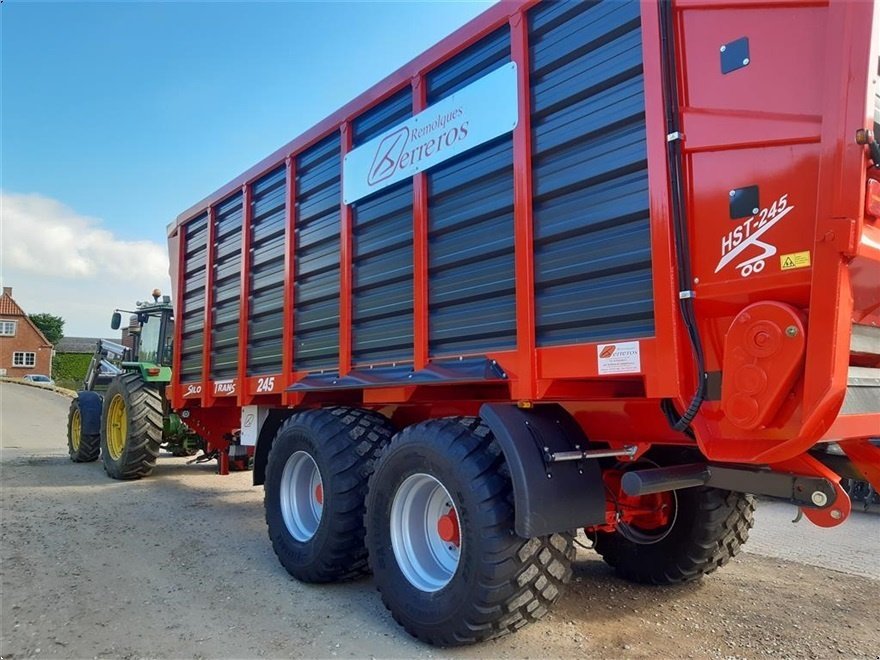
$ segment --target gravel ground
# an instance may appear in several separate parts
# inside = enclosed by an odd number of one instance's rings
[[[475,647],[440,651],[415,642],[400,629],[382,607],[371,578],[348,584],[310,586],[293,581],[280,567],[269,546],[262,515],[262,489],[251,487],[249,473],[218,477],[211,466],[186,465],[184,459],[164,458],[152,477],[138,482],[114,482],[105,477],[99,463],[78,466],[68,461],[63,440],[68,400],[50,392],[0,383],[0,554],[2,578],[0,657],[134,658],[377,657],[399,658],[464,657],[673,657],[714,658],[803,657],[880,658],[880,581],[875,580],[880,557],[880,516],[857,513],[847,525],[830,532],[790,523],[791,510],[775,506],[761,508],[752,549],[700,584],[671,588],[638,587],[619,580],[591,551],[580,551],[571,588],[548,617],[510,637]]]

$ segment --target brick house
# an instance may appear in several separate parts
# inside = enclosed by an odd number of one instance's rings
[[[33,323],[24,311],[13,299],[11,287],[3,287],[3,292],[0,298],[0,375],[16,378],[20,378],[30,373],[51,375],[53,346]]]

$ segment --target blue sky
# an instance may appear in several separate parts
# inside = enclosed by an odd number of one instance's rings
[[[67,321],[67,335],[106,335],[111,308],[129,305],[157,285],[166,287],[165,227],[178,214],[487,8],[492,2],[452,2],[150,3],[49,3],[6,0],[0,6],[0,56],[2,60],[2,132],[0,180],[3,248],[0,276],[26,311],[60,313]]]

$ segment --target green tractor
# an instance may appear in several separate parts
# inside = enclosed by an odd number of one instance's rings
[[[129,347],[106,340],[98,340],[82,388],[71,403],[68,420],[68,447],[71,460],[75,462],[92,462],[101,456],[105,470],[110,477],[117,479],[137,479],[149,475],[155,466],[161,448],[177,456],[191,456],[204,447],[202,439],[190,430],[171,409],[164,392],[172,378],[173,308],[169,297],[154,289],[152,302],[138,302],[135,310],[115,310],[110,326],[116,331],[121,327],[121,311],[132,313],[129,331],[134,343]]]

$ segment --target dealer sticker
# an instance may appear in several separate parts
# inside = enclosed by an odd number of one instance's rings
[[[631,342],[621,342],[610,344],[598,344],[598,371],[599,375],[610,374],[641,373],[640,354],[640,345],[638,341]]]
[[[810,251],[802,251],[800,252],[792,253],[780,255],[780,261],[781,271],[808,267],[811,265]]]

